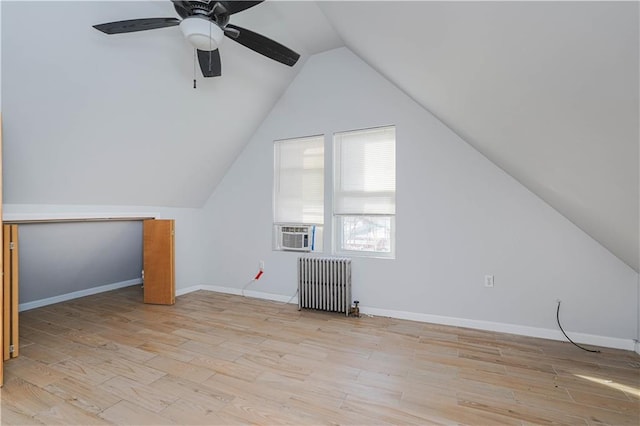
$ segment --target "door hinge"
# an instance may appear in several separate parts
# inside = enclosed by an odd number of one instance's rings
[[[14,250],[15,248],[15,244],[14,242],[10,242],[9,244],[9,248],[10,250]]]
[[[14,351],[14,345],[10,345],[9,348],[9,353],[13,353]]]

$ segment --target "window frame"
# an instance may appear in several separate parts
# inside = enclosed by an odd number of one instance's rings
[[[397,185],[397,170],[396,165],[397,161],[395,157],[397,150],[397,131],[395,125],[380,126],[343,131],[333,133],[332,154],[332,164],[331,215],[332,219],[331,221],[332,253],[336,255],[344,255],[354,257],[359,257],[392,259],[396,259],[396,219],[397,213],[395,207],[396,203]],[[339,167],[343,167],[343,161],[338,158],[341,154],[341,150],[337,149],[338,142],[337,137],[344,134],[388,129],[393,127],[394,133],[394,178],[395,182],[393,194],[394,198],[394,214],[380,214],[372,213],[354,214],[336,213],[336,194],[339,192],[337,175]],[[389,227],[389,252],[366,250],[355,250],[345,249],[343,245],[344,239],[344,218],[366,218],[368,217],[389,218],[390,222]]]
[[[272,200],[272,249],[276,251],[290,251],[287,249],[282,248],[279,238],[280,230],[283,226],[307,226],[315,228],[313,232],[315,237],[312,243],[313,250],[308,250],[311,252],[323,252],[324,244],[324,232],[327,206],[326,199],[326,158],[327,154],[326,145],[326,139],[324,134],[313,135],[274,140],[272,149],[273,157]],[[282,181],[282,169],[281,161],[278,157],[278,144],[285,144],[288,142],[299,142],[306,140],[316,140],[322,147],[322,176],[320,180],[322,183],[322,208],[319,217],[322,222],[302,219],[298,221],[287,220],[288,218],[283,218],[286,220],[279,220],[283,217],[277,217],[278,213],[279,202],[284,200],[278,196],[278,186]]]

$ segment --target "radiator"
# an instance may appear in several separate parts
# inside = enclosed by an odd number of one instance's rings
[[[299,310],[303,308],[345,313],[348,317],[351,306],[351,259],[340,258],[299,257],[298,263]]]

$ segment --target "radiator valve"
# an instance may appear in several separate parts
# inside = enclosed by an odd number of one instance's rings
[[[354,300],[354,306],[353,304],[350,310],[350,315],[356,317],[360,317],[359,305],[359,301],[358,300]]]

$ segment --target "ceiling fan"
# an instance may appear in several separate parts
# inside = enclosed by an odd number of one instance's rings
[[[201,70],[204,77],[215,77],[221,75],[221,62],[218,47],[226,36],[250,49],[271,59],[289,66],[293,66],[301,56],[292,50],[264,36],[244,28],[229,23],[230,16],[259,4],[263,1],[215,1],[211,0],[187,1],[172,0],[175,10],[182,19],[172,17],[164,18],[150,18],[119,21],[95,25],[92,27],[106,34],[119,34],[163,28],[175,26],[179,26],[185,37],[197,50],[197,55]]]

